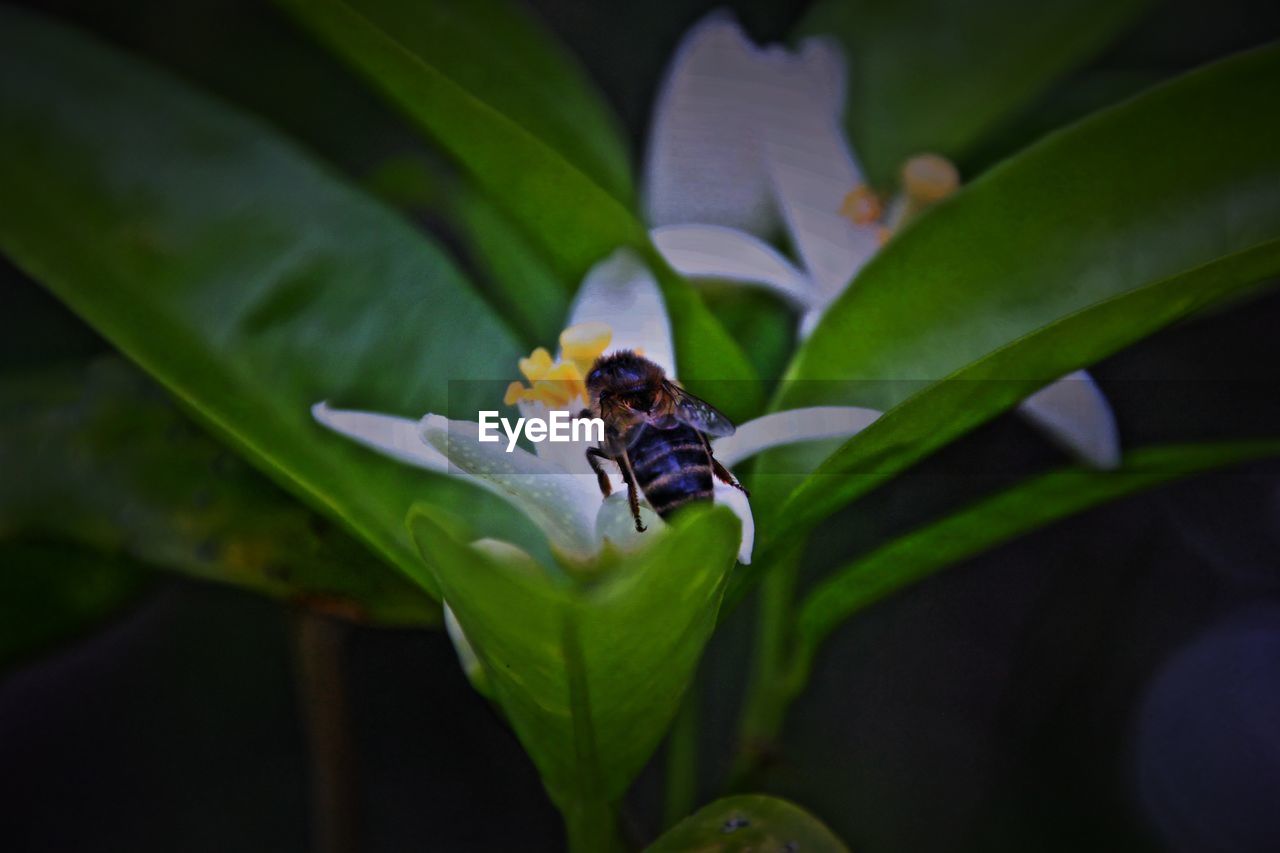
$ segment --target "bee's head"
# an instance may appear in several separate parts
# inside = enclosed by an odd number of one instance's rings
[[[605,413],[622,414],[629,410],[637,412],[648,412],[653,406],[664,373],[661,367],[629,350],[623,350],[599,358],[587,374],[585,382],[592,404],[600,407]]]

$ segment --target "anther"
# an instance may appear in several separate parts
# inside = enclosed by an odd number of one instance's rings
[[[566,328],[561,334],[559,340],[562,358],[575,362],[585,371],[595,361],[608,345],[612,337],[612,329],[604,322],[586,322]]]
[[[927,206],[939,202],[955,192],[960,187],[960,177],[956,168],[947,158],[934,154],[922,154],[911,158],[903,165],[901,177],[903,190],[911,201],[918,205]]]
[[[880,220],[882,209],[880,199],[872,189],[865,184],[861,184],[848,192],[844,197],[839,211],[840,215],[848,219],[856,225],[867,225]]]

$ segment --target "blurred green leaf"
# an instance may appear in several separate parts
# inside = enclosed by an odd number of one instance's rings
[[[567,315],[573,287],[560,277],[542,253],[494,202],[469,182],[455,176],[443,175],[420,157],[400,157],[384,162],[365,182],[377,194],[414,215],[425,218],[457,246],[468,269],[472,270],[477,284],[519,333],[527,347],[543,346],[554,349]]]
[[[818,819],[798,806],[780,798],[761,795],[738,795],[714,801],[683,820],[646,849],[646,853],[676,853],[680,851],[698,851],[702,853],[751,853],[756,850],[783,853],[847,853],[848,848]]]
[[[963,3],[935,0],[822,0],[811,8],[797,29],[797,35],[831,35],[842,45],[846,57],[848,94],[845,124],[870,180],[879,187],[893,187],[897,170],[906,158],[926,151],[954,158],[962,158],[984,135],[1002,126],[1059,77],[1094,56],[1150,6],[1150,0],[1047,0],[1035,4],[1010,0],[971,0]]]
[[[25,543],[3,542],[0,546],[0,673],[56,644],[75,638],[102,624],[133,602],[147,589],[148,571],[121,556],[97,553],[65,543]]]
[[[907,534],[832,572],[809,593],[799,609],[797,618],[798,682],[802,682],[820,642],[841,622],[884,597],[939,570],[1036,529],[1089,508],[1181,477],[1280,454],[1280,440],[1148,447],[1129,452],[1119,470],[1105,472],[1076,467],[1049,472],[986,499],[951,516]]]
[[[109,555],[126,554],[136,561],[209,580],[228,583],[347,618],[393,625],[438,625],[440,608],[427,594],[337,528],[305,509],[204,433],[179,412],[160,388],[124,362],[107,357],[80,368],[57,368],[0,377],[0,469],[7,474],[0,483],[0,537],[59,538]]]
[[[629,210],[632,194],[628,161],[616,122],[581,71],[527,11],[503,0],[450,0],[419,4],[402,0],[279,0],[280,4],[349,61],[466,167],[477,181],[538,236],[570,275],[581,276],[590,264],[618,245],[640,245],[644,233]]]
[[[783,374],[796,344],[796,324],[794,311],[773,295],[761,289],[744,287],[734,284],[719,285],[709,282],[700,286],[700,290],[714,315],[735,340],[750,341],[747,354],[757,375],[767,382],[776,383]]]
[[[671,317],[682,377],[696,393],[699,380],[755,380],[749,360],[690,286],[650,246],[646,230],[633,212],[630,186],[618,182],[628,169],[613,122],[578,71],[524,11],[499,0],[411,3],[404,0],[278,0],[283,6],[357,68],[466,169],[479,187],[535,239],[560,277],[576,284],[592,265],[623,245],[640,250],[660,282]],[[741,420],[758,411],[764,398],[754,382],[742,381],[740,397],[724,405],[726,413]]]
[[[1280,114],[1271,108],[1280,80],[1280,47],[1235,56],[1058,133],[988,173],[892,240],[838,300],[797,355],[778,403],[783,407],[838,402],[895,409],[848,442],[790,497],[788,523],[815,521],[945,443],[1012,405],[1041,384],[1087,365],[1207,305],[1231,297],[1280,271]]]
[[[536,248],[487,197],[473,188],[458,186],[449,194],[448,219],[466,245],[468,257],[489,284],[496,303],[505,309],[504,314],[524,333],[526,341],[533,346],[544,346],[554,351],[567,317],[572,289],[555,272]]]
[[[415,498],[447,503],[485,533],[538,546],[540,539],[528,521],[498,499],[453,481],[380,458],[313,424],[308,407],[319,400],[411,416],[428,411],[475,411],[479,404],[456,379],[507,379],[522,348],[462,278],[442,251],[386,209],[341,183],[269,129],[90,39],[26,13],[0,11],[0,196],[22,202],[0,205],[0,247],[182,400],[198,417],[282,484],[352,529],[401,568],[416,567],[419,559],[403,528],[403,516]]]
[[[722,506],[684,511],[652,545],[587,581],[550,576],[531,560],[499,559],[456,540],[431,509],[414,510],[409,522],[427,565],[437,574],[441,590],[485,668],[488,683],[573,831],[574,813],[592,802],[614,805],[653,752],[674,715],[712,629],[738,545],[738,520]]]

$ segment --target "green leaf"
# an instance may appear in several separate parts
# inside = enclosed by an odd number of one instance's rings
[[[1031,531],[1104,502],[1177,479],[1217,468],[1280,454],[1280,440],[1148,447],[1128,453],[1121,468],[1107,472],[1075,467],[1049,472],[981,501],[968,508],[886,544],[829,574],[803,601],[797,616],[798,681],[802,681],[815,651],[824,638],[843,621],[882,598],[941,569]]]
[[[122,557],[95,553],[64,543],[22,543],[0,542],[0,673],[53,646],[89,632],[134,602],[146,591],[149,572]]]
[[[1240,293],[1280,269],[1280,116],[1270,106],[1280,81],[1280,48],[1267,48],[1218,63],[1056,134],[983,176],[891,242],[835,304],[797,356],[779,402],[782,406],[843,402],[894,410],[842,447],[790,500],[791,522],[816,520],[936,448],[1008,407],[1045,382],[1093,362],[1197,310]]]
[[[695,850],[701,853],[724,853],[758,851],[795,851],[799,853],[847,853],[848,848],[818,819],[803,809],[783,799],[761,795],[738,795],[714,801],[679,823],[646,849],[646,853],[672,853]]]
[[[420,156],[403,156],[384,161],[365,182],[379,195],[416,216],[424,216],[457,245],[466,268],[475,272],[477,284],[513,327],[520,332],[526,347],[544,346],[553,350],[566,318],[573,287],[561,277],[525,233],[518,229],[508,216],[470,182],[453,175],[444,175]]]
[[[1050,0],[1030,4],[1015,0],[977,0],[958,4],[947,0],[823,0],[812,7],[797,29],[798,35],[832,35],[843,47],[848,65],[846,127],[872,182],[884,188],[896,184],[896,172],[906,158],[927,151],[961,159],[989,132],[998,129],[1058,78],[1095,55],[1151,5],[1149,0]]]
[[[696,389],[699,380],[755,380],[749,360],[687,283],[671,270],[649,243],[647,231],[633,213],[629,186],[620,186],[615,171],[625,175],[628,167],[614,138],[613,121],[605,118],[588,87],[544,33],[515,8],[499,0],[414,3],[397,0],[278,0],[283,6],[371,80],[385,95],[466,169],[476,184],[535,239],[560,276],[576,284],[592,265],[622,246],[640,250],[659,280],[671,316],[682,375]],[[759,410],[763,398],[752,381],[742,381],[742,396],[725,410],[739,419]],[[601,159],[622,163],[601,169]],[[599,151],[616,151],[606,158]]]
[[[0,377],[0,470],[7,472],[0,484],[0,537],[56,537],[108,555],[126,554],[134,561],[240,587],[352,619],[390,625],[438,625],[441,608],[427,594],[337,528],[305,509],[200,430],[178,411],[160,388],[122,361],[106,357],[84,367],[47,369]]]
[[[743,287],[733,283],[724,284],[706,283],[701,286],[700,291],[714,315],[735,340],[750,341],[747,354],[757,375],[767,382],[775,383],[783,374],[797,342],[795,312],[773,295],[760,289]]]
[[[737,517],[720,506],[683,512],[648,548],[600,571],[598,579],[585,581],[551,576],[529,559],[499,558],[459,542],[430,508],[415,510],[408,521],[425,560],[438,577],[441,590],[485,668],[488,682],[557,805],[568,815],[594,800],[615,804],[652,753],[674,715],[714,624],[739,540]]]
[[[629,166],[616,123],[581,72],[526,12],[502,0],[449,0],[425,4],[391,0],[282,0],[281,5],[345,58],[426,131],[541,240],[574,278],[585,273],[587,266],[620,245],[641,245],[644,233],[630,211]]]
[[[539,538],[525,519],[501,501],[457,482],[380,458],[313,424],[308,407],[320,400],[408,416],[452,408],[473,415],[478,405],[449,379],[509,379],[521,347],[472,291],[441,250],[382,206],[350,188],[269,129],[92,40],[23,12],[0,11],[0,196],[17,202],[0,205],[0,248],[168,388],[206,424],[280,483],[347,525],[389,560],[413,573],[420,562],[403,528],[403,516],[415,498],[448,503],[485,533],[537,544]]]
[[[532,347],[543,346],[554,351],[567,316],[572,289],[553,269],[537,249],[489,199],[473,187],[458,186],[450,193],[447,211],[452,227],[456,229],[467,248],[468,257],[490,285],[490,291],[513,324],[523,332],[527,343]]]

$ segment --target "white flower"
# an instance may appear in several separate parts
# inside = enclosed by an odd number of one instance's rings
[[[771,289],[800,312],[800,332],[805,336],[896,228],[959,188],[959,175],[947,160],[930,154],[912,158],[903,168],[901,193],[883,211],[842,131],[845,71],[840,49],[828,39],[806,38],[794,53],[780,46],[759,47],[751,43],[729,14],[715,12],[691,29],[676,52],[656,104],[647,153],[644,193],[652,239],[667,261],[684,276],[742,283]],[[1079,370],[1022,401],[1020,411],[1076,456],[1097,467],[1112,467],[1119,461],[1119,443],[1112,410],[1088,374]],[[798,265],[765,242],[783,228],[798,259]]]
[[[656,533],[636,533],[621,479],[613,472],[614,493],[605,500],[585,457],[586,443],[544,441],[534,444],[536,454],[518,447],[507,453],[505,442],[479,442],[479,423],[429,414],[417,420],[377,413],[335,409],[322,402],[312,408],[316,421],[359,442],[406,463],[469,481],[495,492],[520,508],[543,530],[554,550],[573,562],[589,561],[607,542],[624,551],[641,546]],[[670,325],[660,290],[648,269],[628,250],[620,250],[591,269],[577,295],[555,359],[541,347],[518,365],[530,385],[512,382],[504,402],[517,405],[523,417],[546,417],[552,409],[577,414],[586,404],[583,378],[593,361],[607,350],[632,349],[661,366],[671,376],[677,375]],[[774,413],[742,424],[735,434],[715,441],[717,459],[729,467],[770,447],[802,441],[852,436],[877,418],[879,411],[848,407],[819,407]],[[739,562],[749,563],[754,539],[754,524],[748,499],[740,492],[717,481],[713,500],[727,504],[743,522]],[[647,506],[642,508],[645,525],[656,531],[663,523]]]

